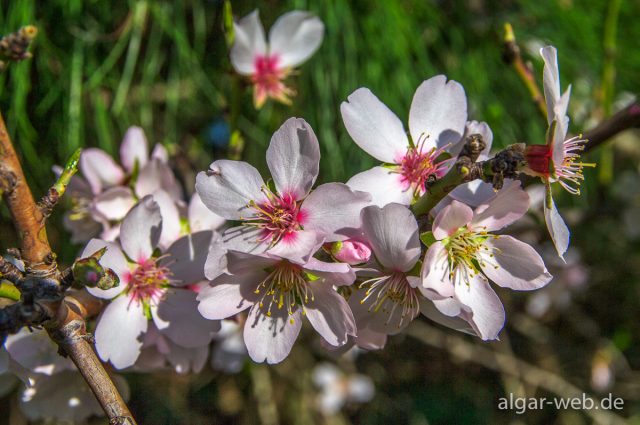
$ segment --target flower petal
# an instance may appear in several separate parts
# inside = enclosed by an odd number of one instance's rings
[[[260,20],[258,10],[254,10],[253,12],[246,16],[236,23],[234,21],[234,42],[230,54],[231,62],[234,68],[239,74],[246,75],[250,75],[254,73],[255,69],[255,60],[257,56],[264,56],[267,52],[267,48],[263,26]]]
[[[196,181],[196,190],[200,196],[203,203],[212,211],[222,217],[232,220],[237,220],[243,218],[249,218],[254,216],[253,210],[247,207],[250,201],[261,203],[266,200],[261,188],[265,185],[263,180],[258,171],[252,166],[245,162],[226,160],[218,160],[211,164],[209,171],[198,173]]]
[[[301,200],[308,194],[318,175],[320,156],[319,144],[313,130],[305,120],[298,118],[290,118],[274,133],[266,153],[266,160],[277,190],[282,195],[290,195],[296,200]]]
[[[554,107],[561,97],[560,92],[560,81],[558,64],[557,59],[557,51],[555,47],[551,46],[546,46],[540,49],[540,54],[542,57],[544,62],[543,77],[543,86],[546,104],[548,123],[551,123],[555,117],[554,111]]]
[[[318,260],[315,258],[311,257],[308,262],[304,265],[305,270],[310,270],[314,274],[326,280],[330,285],[339,286],[347,286],[354,283],[356,276],[352,268],[347,263],[329,263]]]
[[[434,299],[434,294],[438,297],[450,297],[454,295],[454,289],[449,274],[449,267],[448,254],[442,242],[438,241],[429,246],[424,259],[421,271],[421,287],[425,289],[427,293],[423,292],[428,299]]]
[[[135,186],[135,192],[139,198],[155,193],[159,190],[163,190],[168,193],[174,200],[179,201],[182,199],[182,190],[175,177],[173,172],[167,163],[157,158],[152,158],[140,171]]]
[[[473,208],[488,202],[488,200],[495,196],[495,192],[491,183],[487,183],[479,179],[467,182],[454,188],[448,195],[448,196]],[[508,180],[509,179],[505,179],[505,185]]]
[[[428,300],[422,300],[420,304],[420,310],[423,315],[433,321],[439,324],[452,329],[473,335],[477,334],[467,321],[460,317],[450,316],[443,314],[434,304],[434,303]]]
[[[417,221],[409,209],[399,204],[390,204],[382,208],[375,206],[369,206],[362,210],[363,230],[368,239],[378,261],[388,270],[406,272],[412,269],[420,256],[421,252]]]
[[[272,27],[269,33],[269,54],[278,58],[277,64],[279,69],[286,68],[295,67],[308,59],[321,45],[324,33],[324,25],[320,19],[307,12],[301,11],[291,11],[279,17]]]
[[[268,274],[262,270],[257,270],[233,276],[225,274],[220,276],[213,281],[210,286],[204,286],[197,297],[198,303],[198,310],[205,318],[213,320],[219,320],[227,318],[247,309],[258,300],[260,295],[255,293],[256,287],[266,278]]]
[[[564,260],[564,254],[568,249],[570,237],[570,232],[563,219],[560,215],[551,196],[550,188],[547,188],[547,194],[544,206],[544,211],[545,221],[550,235],[559,257]]]
[[[165,249],[179,238],[181,231],[180,214],[173,198],[166,192],[162,190],[158,190],[153,194],[153,198],[159,207],[162,219],[162,230],[159,242],[158,244],[160,248]]]
[[[321,247],[324,242],[324,238],[315,232],[310,230],[301,230],[290,234],[281,240],[273,247],[266,251],[268,254],[287,259],[296,263],[302,264],[306,263],[313,254]]]
[[[441,240],[452,235],[454,233],[460,228],[467,225],[473,219],[473,212],[469,206],[455,200],[449,205],[439,212],[432,225],[433,235],[437,240]]]
[[[458,143],[462,140],[467,119],[467,102],[463,87],[458,83],[452,80],[448,81],[444,75],[438,75],[423,82],[417,89],[412,102],[409,117],[409,130],[415,144],[426,137],[425,148],[433,147],[442,148],[448,144],[452,144],[447,150],[459,151]]]
[[[224,218],[214,213],[204,205],[198,193],[194,193],[188,207],[188,216],[190,231],[194,232],[212,230],[216,230],[223,226],[226,222]]]
[[[312,301],[306,304],[305,309],[306,316],[313,327],[322,337],[328,343],[333,346],[341,346],[347,343],[349,335],[356,336],[356,329],[355,320],[351,311],[345,299],[334,290],[328,282],[323,282],[316,285],[310,284],[313,290],[313,297]]]
[[[133,172],[136,161],[138,162],[138,166],[140,169],[146,165],[149,155],[148,143],[142,128],[135,126],[131,126],[125,133],[120,149],[120,156],[121,162],[125,169],[130,174]]]
[[[137,205],[132,208],[122,221],[120,232],[121,245],[125,253],[135,262],[141,262],[146,260],[152,256],[153,251],[158,244],[162,230],[162,218],[159,206],[150,195],[140,201]]]
[[[99,194],[94,199],[94,203],[93,207],[101,216],[110,221],[120,221],[136,203],[134,196],[130,188],[122,186],[116,186],[106,190]]]
[[[89,148],[82,151],[80,158],[79,167],[91,187],[94,194],[100,193],[103,189],[121,184],[125,177],[124,171],[120,167],[106,152],[96,148]]]
[[[394,113],[385,105],[367,88],[359,88],[350,95],[341,105],[341,112],[345,126],[349,134],[358,146],[375,158],[385,163],[395,163],[396,158],[403,156],[409,147],[409,143],[405,132],[402,123]]]
[[[552,279],[552,275],[548,272],[541,257],[531,246],[508,235],[502,235],[491,237],[484,242],[488,250],[480,250],[480,265],[485,275],[499,286],[519,290],[533,290],[544,286]]]
[[[496,193],[494,197],[488,200],[487,203],[480,205],[475,211],[470,227],[490,231],[496,231],[501,229],[521,218],[527,211],[529,207],[529,194],[520,187],[520,182],[516,180],[509,180],[509,184],[505,184],[501,190]]]
[[[369,170],[357,174],[349,179],[347,184],[352,190],[365,192],[371,194],[371,204],[381,207],[391,203],[398,203],[404,205],[410,205],[413,199],[413,190],[402,182],[401,175],[385,167],[377,166]]]
[[[160,264],[168,267],[172,271],[172,284],[182,286],[199,282],[205,280],[204,269],[210,246],[212,242],[213,235],[213,231],[203,231],[186,235],[176,240],[165,252],[166,256],[161,260]]]
[[[270,364],[281,363],[289,354],[293,345],[299,334],[302,323],[301,311],[297,309],[289,316],[286,309],[273,309],[271,316],[267,316],[256,303],[251,309],[244,327],[244,338],[248,353],[252,360],[258,363],[266,362]]]
[[[175,343],[186,348],[192,348],[206,346],[212,339],[214,333],[220,329],[220,321],[206,320],[198,311],[198,303],[196,299],[197,294],[191,290],[185,289],[175,289],[167,291],[165,297],[159,304],[154,317],[155,322],[156,316],[163,322],[168,323],[168,326],[163,328],[157,323],[156,324],[162,333]]]
[[[469,308],[471,314],[470,319],[470,323],[474,328],[479,336],[484,340],[495,340],[504,325],[505,319],[505,314],[503,305],[497,295],[490,286],[487,280],[481,274],[477,274],[471,278],[468,284],[460,280],[455,283],[455,290],[456,298],[463,304]]]
[[[360,210],[370,204],[371,196],[365,192],[353,191],[347,185],[340,183],[328,183],[315,188],[304,201],[301,206],[301,212],[304,219],[303,223],[305,230],[312,230],[324,236],[327,243],[342,239],[346,229],[355,229],[361,226]]]
[[[120,296],[113,300],[105,309],[99,318],[95,332],[95,347],[102,361],[110,361],[116,369],[122,369],[133,365],[139,356],[142,345],[142,335],[147,331],[148,323],[141,303],[133,301],[127,296]]]
[[[264,230],[253,226],[242,225],[231,228],[225,230],[222,235],[222,240],[226,249],[233,250],[255,254],[259,254],[265,252],[269,247],[270,240],[262,240],[264,235]]]

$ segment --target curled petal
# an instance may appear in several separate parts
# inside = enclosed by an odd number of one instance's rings
[[[439,212],[435,219],[432,227],[434,236],[437,240],[441,240],[452,235],[454,233],[460,228],[467,225],[473,219],[473,212],[470,207],[460,202],[454,200],[451,204],[446,207]]]
[[[153,250],[157,247],[162,230],[162,218],[159,206],[150,195],[140,201],[125,217],[122,222],[120,230],[120,237],[123,250],[134,262],[141,262],[146,260],[152,256]]]
[[[295,67],[308,59],[321,45],[324,33],[324,25],[320,19],[307,12],[301,11],[291,11],[278,18],[272,27],[269,33],[269,44],[270,54],[278,58],[278,63],[279,68],[289,68]]]
[[[133,172],[136,161],[140,169],[147,164],[149,153],[148,143],[142,128],[134,126],[132,126],[126,132],[120,147],[120,153],[121,163],[129,174]]]

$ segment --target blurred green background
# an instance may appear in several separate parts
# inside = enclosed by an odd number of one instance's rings
[[[233,74],[222,29],[222,2],[213,0],[143,1],[1,1],[0,33],[9,33],[30,22],[39,28],[33,59],[12,65],[0,77],[0,107],[22,158],[33,191],[40,196],[53,181],[52,164],[63,164],[77,147],[97,146],[117,156],[119,143],[128,125],[141,125],[152,143],[164,143],[172,154],[172,163],[189,193],[196,172],[205,169],[212,160],[226,156],[226,150],[213,142],[211,125],[227,122],[237,101],[237,128],[247,142],[242,158],[265,171],[264,153],[274,130],[291,115],[305,118],[317,132],[322,152],[320,181],[343,181],[375,163],[351,141],[341,121],[339,106],[353,90],[366,85],[406,123],[413,93],[422,80],[442,72],[463,85],[469,98],[469,119],[488,121],[494,133],[494,148],[521,141],[543,143],[546,125],[518,77],[501,59],[502,25],[512,22],[524,57],[531,61],[540,82],[542,65],[536,50],[549,43],[558,47],[562,85],[573,84],[570,112],[574,134],[584,131],[637,95],[640,81],[640,1],[569,0],[549,1],[430,1],[424,0],[232,1],[234,16],[241,17],[258,8],[267,30],[280,14],[293,9],[311,10],[327,24],[322,47],[290,81],[298,93],[291,107],[268,102],[260,112],[253,108],[250,88]],[[299,342],[291,359],[275,368],[247,366],[241,374],[230,376],[209,371],[193,379],[172,375],[132,377],[132,407],[143,424],[258,423],[267,420],[258,412],[266,397],[282,423],[450,424],[461,423],[504,423],[575,424],[590,423],[594,420],[581,412],[548,409],[521,416],[497,409],[497,399],[517,387],[529,396],[549,394],[546,390],[472,361],[462,361],[445,342],[428,344],[408,335],[393,337],[384,352],[364,354],[348,364],[375,379],[377,397],[367,405],[349,406],[341,413],[324,417],[312,409],[313,386],[308,378],[319,353]],[[581,389],[598,394],[592,382],[594,367],[604,360],[613,377],[603,395],[613,391],[627,400],[621,416],[640,424],[640,328],[640,243],[633,234],[640,198],[638,133],[627,132],[588,158],[604,165],[588,171],[582,197],[559,196],[558,204],[574,230],[572,242],[588,272],[588,281],[577,290],[559,281],[551,284],[561,288],[549,295],[554,307],[535,317],[525,309],[531,295],[500,291],[507,310],[508,326],[500,343],[486,344],[444,331],[465,342],[521,359],[556,374]],[[49,229],[54,246],[68,262],[80,248],[69,243],[57,212]],[[11,224],[3,207],[0,248],[16,245]],[[270,377],[274,395],[255,392],[255,370]],[[605,33],[612,32],[617,54],[607,62]],[[602,84],[605,67],[615,70],[615,77]],[[569,293],[572,302],[558,307],[553,302]],[[544,245],[546,236],[538,230],[535,237]]]

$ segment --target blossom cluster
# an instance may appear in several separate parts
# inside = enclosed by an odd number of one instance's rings
[[[379,349],[420,315],[442,325],[468,333],[487,341],[497,339],[505,323],[505,311],[493,285],[518,291],[536,290],[553,279],[536,249],[503,231],[526,214],[531,200],[519,180],[506,179],[498,191],[481,179],[463,183],[447,194],[431,210],[417,217],[411,208],[421,197],[430,196],[430,187],[451,172],[469,137],[479,135],[486,145],[476,161],[489,160],[493,135],[487,123],[469,120],[464,86],[439,74],[420,83],[411,102],[407,132],[401,120],[367,88],[359,88],[346,98],[340,109],[345,128],[355,143],[381,164],[341,182],[316,185],[320,167],[320,142],[311,126],[302,118],[288,118],[272,136],[265,158],[271,177],[265,180],[257,169],[244,161],[218,159],[196,176],[195,191],[188,202],[171,168],[166,150],[158,144],[151,154],[142,129],[133,126],[126,132],[120,151],[121,165],[98,148],[84,150],[80,162],[81,177],[74,177],[68,190],[73,208],[64,218],[75,242],[86,242],[81,259],[107,248],[99,263],[117,274],[120,284],[112,289],[87,288],[92,295],[108,301],[95,324],[95,347],[100,358],[118,370],[147,371],[170,367],[181,373],[200,371],[210,357],[213,367],[239,371],[246,355],[256,362],[279,363],[287,358],[306,321],[319,334],[326,349]],[[268,43],[256,11],[236,24],[231,60],[237,72],[250,78],[258,108],[270,97],[286,103],[294,93],[284,85],[283,80],[321,45],[324,27],[319,19],[298,10],[281,17],[270,31]],[[549,129],[548,143],[527,146],[522,172],[542,178],[546,188],[544,207],[547,226],[560,258],[567,249],[570,235],[550,196],[553,182],[574,193],[583,177],[579,153],[583,140],[567,137],[569,90],[561,95],[555,48],[542,48]],[[50,377],[72,368],[68,361],[54,362],[19,353],[23,344],[40,336],[11,336],[2,355],[16,375],[27,369],[25,381],[37,394],[42,375]]]

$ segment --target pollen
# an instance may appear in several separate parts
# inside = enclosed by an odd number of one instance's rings
[[[305,217],[304,211],[300,210],[300,204],[293,195],[287,194],[282,196],[273,193],[267,188],[263,186],[262,190],[265,195],[267,200],[261,203],[251,201],[249,205],[255,212],[255,217],[245,220],[245,224],[262,229],[261,241],[269,242],[270,246],[274,246],[283,239],[292,236],[296,231],[301,230]]]
[[[145,303],[152,302],[157,302],[171,282],[171,272],[167,267],[161,266],[157,263],[162,257],[157,258],[151,258],[137,264],[135,268],[131,273],[127,290],[130,295],[132,300]]]
[[[425,146],[428,136],[423,135],[416,146],[410,147],[400,162],[398,172],[401,176],[401,180],[404,186],[413,189],[415,198],[426,192],[429,180],[433,178],[440,178],[446,169],[447,161],[438,161],[438,157],[443,153],[445,148],[426,148]]]
[[[267,308],[265,314],[270,317],[274,308],[279,310],[286,309],[287,313],[291,316],[298,306],[302,307],[303,315],[305,312],[305,305],[314,301],[314,297],[313,290],[305,275],[302,267],[284,260],[277,264],[265,279],[260,283],[255,291],[255,294],[262,295],[258,303],[261,309]],[[293,317],[290,322],[293,323]]]
[[[390,324],[396,315],[399,329],[406,320],[411,321],[416,317],[419,311],[419,299],[415,289],[410,286],[404,273],[397,272],[379,277],[367,280],[360,284],[360,288],[366,288],[365,294],[364,298],[360,301],[361,304],[370,303],[368,311],[374,313],[379,313],[387,315],[386,325]]]

